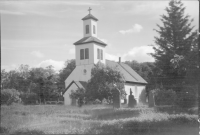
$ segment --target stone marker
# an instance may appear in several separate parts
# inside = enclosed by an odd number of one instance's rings
[[[136,99],[135,101],[133,94],[132,96],[132,92],[130,88],[130,94],[128,100],[129,100],[128,103],[128,107],[132,107],[131,108],[135,106],[136,104]]]
[[[120,108],[121,103],[120,102],[120,92],[116,87],[112,89],[113,99],[113,108]]]
[[[155,106],[155,102],[154,95],[152,91],[151,92],[150,90],[149,95],[148,101],[149,107],[154,107]]]

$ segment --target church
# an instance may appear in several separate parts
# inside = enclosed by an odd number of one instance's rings
[[[75,68],[65,81],[65,90],[63,93],[64,101],[64,105],[72,105],[72,99],[68,96],[70,95],[72,90],[78,90],[76,89],[81,88],[85,89],[88,81],[90,80],[91,76],[91,71],[95,64],[97,64],[99,61],[107,66],[111,67],[112,68],[117,68],[121,73],[122,74],[125,81],[124,88],[127,95],[126,94],[126,99],[128,99],[128,95],[130,95],[130,89],[132,90],[132,94],[133,94],[137,102],[138,103],[142,103],[146,102],[146,88],[147,82],[138,74],[130,67],[126,64],[122,62],[120,57],[118,62],[111,61],[105,59],[106,49],[107,44],[98,39],[97,34],[97,23],[98,19],[91,14],[90,11],[91,10],[89,7],[89,14],[83,18],[82,17],[83,23],[83,38],[74,43],[75,47],[75,54],[76,66]]]

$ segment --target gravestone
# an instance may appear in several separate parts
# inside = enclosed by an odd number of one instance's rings
[[[72,100],[71,104],[72,106],[76,106],[76,102],[77,102],[75,98],[72,98],[71,102]]]
[[[128,105],[128,107],[134,107],[136,104],[137,103],[136,100],[135,101],[133,94],[132,96],[132,92],[130,88],[130,94],[128,100],[129,100]]]
[[[120,108],[121,103],[120,102],[120,92],[117,88],[113,88],[112,90],[113,100],[113,107],[116,108]]]
[[[155,102],[154,95],[152,91],[151,92],[150,90],[149,95],[148,101],[149,107],[154,107],[155,106]]]
[[[124,104],[127,104],[127,99],[125,97],[124,102]]]

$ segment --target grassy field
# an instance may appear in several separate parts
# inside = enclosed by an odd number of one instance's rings
[[[132,109],[124,107],[117,109],[113,109],[112,106],[106,105],[92,105],[84,106],[80,108],[72,106],[56,105],[28,105],[26,106],[22,105],[17,104],[9,106],[1,106],[1,132],[21,135],[26,134],[70,134],[123,134],[146,135],[187,135],[198,135],[198,128],[197,115],[181,114],[172,114],[157,112],[152,108],[148,108],[144,106],[139,106]]]

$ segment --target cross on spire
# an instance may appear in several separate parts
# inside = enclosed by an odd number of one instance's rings
[[[89,15],[91,10],[92,10],[89,6],[88,12],[89,10]]]

